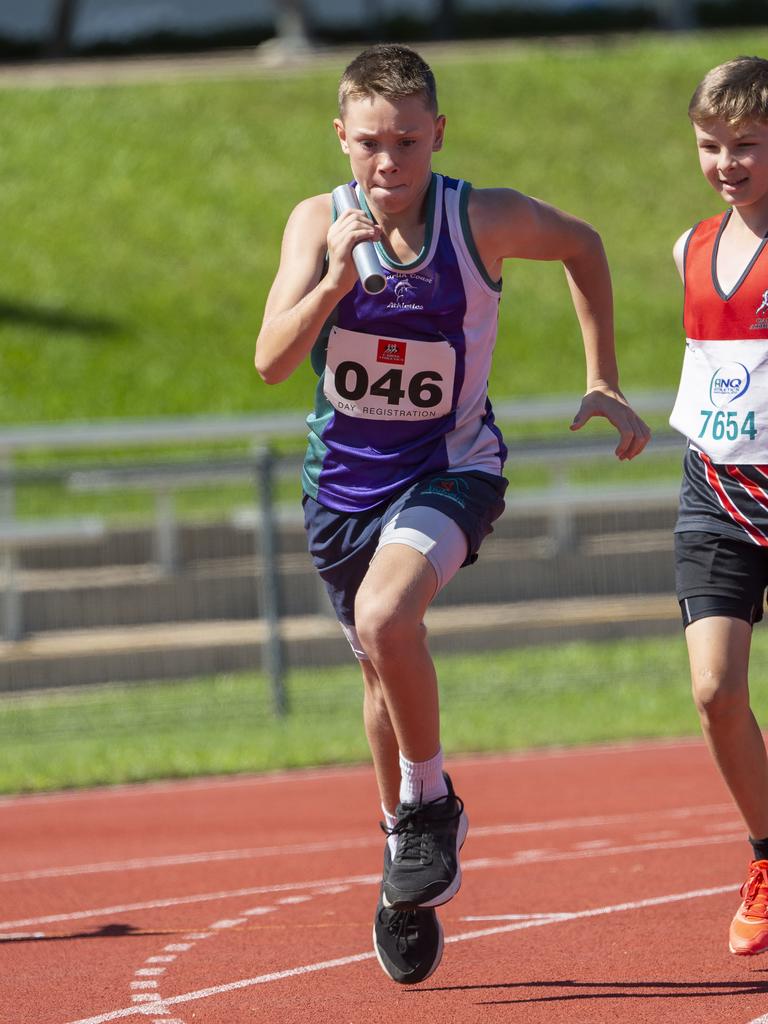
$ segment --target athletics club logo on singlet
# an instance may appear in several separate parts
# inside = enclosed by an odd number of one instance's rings
[[[765,290],[762,295],[762,300],[755,311],[757,319],[749,328],[751,330],[763,330],[768,329],[768,290]]]
[[[388,283],[394,295],[394,299],[387,304],[387,309],[408,310],[421,310],[425,308],[423,302],[419,302],[420,294],[420,285],[426,285],[431,288],[434,279],[423,274],[393,274],[388,276]]]

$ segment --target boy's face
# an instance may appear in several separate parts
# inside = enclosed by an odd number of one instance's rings
[[[442,148],[445,120],[442,115],[435,117],[420,95],[391,100],[375,94],[371,97],[348,97],[345,103],[343,119],[335,119],[334,124],[343,152],[349,156],[353,175],[363,188],[371,204],[383,214],[396,214],[421,201],[430,181],[432,153]]]
[[[768,212],[768,123],[756,122],[735,126],[720,120],[712,120],[703,125],[694,124],[700,165],[704,176],[727,204],[738,208],[756,207]]]

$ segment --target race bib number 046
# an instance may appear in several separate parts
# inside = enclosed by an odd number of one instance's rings
[[[422,341],[386,338],[334,327],[330,332],[323,386],[324,394],[335,409],[353,417],[376,420],[385,419],[406,421],[436,419],[451,413],[456,357],[455,351],[447,341]]]

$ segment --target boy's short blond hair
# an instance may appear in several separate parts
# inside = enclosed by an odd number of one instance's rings
[[[688,114],[692,122],[703,126],[713,120],[721,120],[733,126],[755,122],[768,122],[768,60],[759,57],[739,56],[719,65],[708,72],[695,90],[689,105]]]
[[[400,99],[421,94],[428,109],[437,114],[437,98],[435,78],[428,64],[411,48],[396,44],[377,44],[361,52],[346,68],[340,81],[338,97],[340,114],[343,118],[345,102],[349,98],[370,98],[375,94],[391,99]]]

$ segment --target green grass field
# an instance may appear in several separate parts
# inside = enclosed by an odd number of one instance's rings
[[[111,417],[234,412],[307,407],[311,383],[306,369],[277,389],[260,385],[252,368],[252,352],[286,217],[297,200],[344,180],[347,169],[331,128],[338,68],[243,80],[50,89],[3,89],[0,212],[7,247],[0,297],[0,423]],[[676,237],[695,220],[717,209],[699,173],[685,110],[692,89],[706,68],[732,55],[766,47],[768,29],[748,32],[520,43],[479,56],[438,50],[433,61],[448,122],[447,144],[435,168],[470,179],[478,186],[509,185],[537,195],[594,222],[604,238],[614,271],[620,356],[626,390],[675,386],[680,360],[680,290],[669,252]],[[502,398],[541,392],[579,393],[583,382],[582,357],[562,272],[556,265],[509,264],[492,392]]]
[[[361,719],[361,685],[356,665],[296,672],[289,678],[290,715],[275,719],[266,678],[254,673],[188,681],[139,684],[13,697],[0,702],[0,792],[18,792],[216,773],[244,772],[364,761],[368,757]],[[698,721],[690,695],[683,638],[558,645],[437,659],[441,688],[444,746],[447,752],[505,751],[642,738],[698,735]],[[768,634],[756,631],[753,658],[753,705],[758,716],[768,716]]]
[[[266,388],[252,370],[252,351],[286,216],[297,200],[343,181],[347,170],[331,128],[338,67],[249,80],[0,91],[4,132],[0,156],[0,208],[7,253],[0,293],[0,423],[301,409],[309,405],[312,383],[306,367],[279,388]],[[682,230],[718,208],[699,172],[685,111],[692,88],[707,68],[731,56],[766,48],[768,29],[752,32],[516,43],[479,57],[441,49],[433,60],[448,125],[447,145],[434,166],[483,186],[509,184],[592,220],[604,238],[614,272],[619,350],[625,390],[675,387],[681,358],[680,289],[669,251]],[[249,771],[366,759],[356,667],[293,674],[290,681],[292,714],[276,721],[263,677],[247,675],[16,697],[0,700],[0,791],[12,792],[215,772]],[[579,644],[441,660],[445,747],[450,752],[695,734],[699,728],[689,695],[683,638],[611,644]],[[583,384],[583,360],[561,267],[522,263],[508,265],[492,393],[501,398],[558,392],[578,395]],[[152,514],[148,495],[77,496],[43,485],[19,491],[19,515],[98,513],[133,519]],[[181,498],[180,508],[213,516],[251,494],[217,492]],[[756,711],[768,711],[768,645],[757,633],[754,662]],[[631,467],[632,474],[678,476],[677,459],[658,467],[647,460]],[[522,469],[512,484],[539,483],[534,470]],[[629,470],[623,465],[601,470],[623,480]]]

